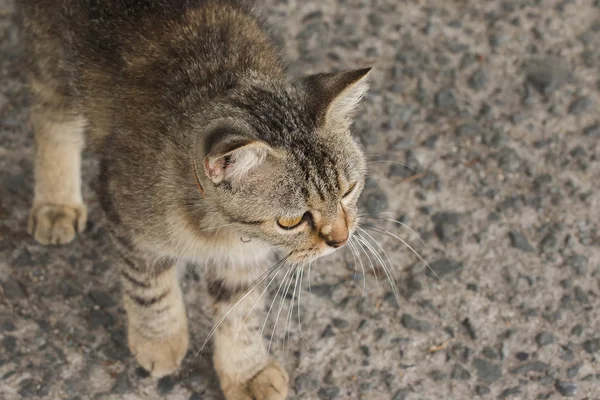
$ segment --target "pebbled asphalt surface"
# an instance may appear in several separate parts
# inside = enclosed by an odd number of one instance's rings
[[[358,113],[355,129],[372,161],[368,187],[361,200],[366,213],[402,220],[416,232],[382,219],[369,221],[406,241],[430,264],[432,271],[394,237],[373,233],[390,258],[399,291],[399,303],[395,301],[380,269],[364,274],[348,248],[312,266],[310,292],[305,280],[300,301],[302,332],[292,317],[285,352],[282,348],[283,328],[275,338],[272,353],[284,362],[291,376],[291,399],[436,399],[600,399],[600,191],[600,0],[549,1],[266,0],[263,6],[285,49],[292,74],[374,65],[372,88]],[[179,375],[154,381],[137,368],[125,345],[124,318],[115,271],[111,267],[116,256],[106,237],[105,224],[93,193],[98,165],[91,155],[84,160],[85,197],[90,208],[90,228],[69,247],[49,248],[36,245],[24,230],[32,188],[32,135],[26,123],[27,99],[19,57],[21,46],[13,0],[0,1],[0,398],[10,400],[25,398],[64,399],[221,399],[208,352],[194,358],[210,327],[202,307],[202,275],[190,268],[184,282],[192,330],[192,348]],[[362,265],[370,272],[369,258],[361,253]]]

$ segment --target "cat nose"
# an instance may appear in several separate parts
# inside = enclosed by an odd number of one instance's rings
[[[335,224],[329,229],[328,234],[322,236],[324,240],[325,238],[325,243],[329,246],[334,248],[338,248],[344,245],[348,241],[349,237],[349,231],[344,222],[343,224]]]
[[[348,240],[347,237],[346,239],[339,241],[326,241],[326,244],[331,247],[336,248],[338,248],[344,245]]]

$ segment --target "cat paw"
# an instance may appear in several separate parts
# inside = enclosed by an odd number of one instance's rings
[[[224,389],[225,396],[227,400],[286,400],[288,392],[289,378],[287,374],[279,364],[275,362],[271,362],[256,375],[247,382],[234,388],[229,387]]]
[[[85,227],[87,219],[87,212],[86,208],[83,204],[77,205],[58,205],[45,203],[34,205],[30,212],[28,224],[28,231],[34,237],[36,241],[44,245],[60,245],[69,243],[73,240],[77,232],[82,232]]]
[[[254,399],[259,400],[284,400],[287,398],[288,390],[289,378],[287,374],[279,364],[275,362],[271,362],[249,382],[248,387],[250,392]]]
[[[160,339],[154,339],[143,337],[136,328],[128,328],[128,342],[130,351],[135,357],[140,366],[147,370],[153,377],[158,378],[174,373],[179,367],[187,351],[189,341],[187,325],[176,333],[168,337]]]

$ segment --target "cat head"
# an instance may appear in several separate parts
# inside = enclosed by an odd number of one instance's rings
[[[363,188],[366,169],[365,159],[360,147],[350,133],[353,112],[368,88],[368,69],[313,75],[294,81],[281,81],[252,79],[245,82],[216,104],[196,150],[197,169],[205,191],[205,200],[229,223],[234,223],[243,235],[263,241],[279,248],[298,261],[315,259],[345,245],[358,225],[357,200]]]

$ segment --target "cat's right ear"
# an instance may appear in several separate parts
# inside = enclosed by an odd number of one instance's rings
[[[369,74],[372,68],[362,68],[364,69],[348,70],[331,73],[323,73],[307,76],[301,80],[308,94],[309,100],[309,106],[315,114],[319,124],[333,123],[334,124],[349,124],[353,116],[355,110],[358,104],[368,89],[369,85]]]
[[[242,179],[249,173],[263,163],[270,149],[268,145],[260,141],[237,134],[228,132],[226,128],[217,130],[210,135],[206,145],[207,154],[204,158],[203,164],[206,176],[215,184],[225,181],[235,183]]]

